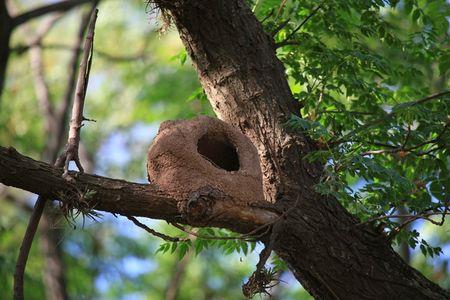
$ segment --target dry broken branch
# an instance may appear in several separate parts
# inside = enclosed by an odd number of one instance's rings
[[[69,117],[69,109],[76,85],[79,58],[82,52],[81,46],[86,32],[88,28],[90,18],[95,8],[99,1],[94,1],[92,4],[91,9],[82,16],[75,42],[77,50],[73,50],[71,56],[68,66],[70,71],[67,80],[67,84],[60,106],[56,110],[56,118],[57,122],[55,138],[49,147],[49,149],[52,154],[53,160],[56,159],[57,151],[63,146],[66,125]]]
[[[57,166],[64,164],[64,177],[68,176],[69,161],[75,161],[80,173],[85,172],[80,162],[78,151],[80,140],[80,133],[83,121],[88,120],[83,115],[84,104],[88,83],[92,60],[93,48],[93,44],[95,25],[98,10],[94,10],[89,27],[84,46],[82,60],[80,66],[72,111],[72,117],[70,123],[69,134],[67,143],[63,153],[56,162]]]

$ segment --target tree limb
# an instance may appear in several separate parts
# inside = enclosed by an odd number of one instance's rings
[[[46,201],[41,201],[37,200],[35,204],[21,244],[14,274],[14,300],[20,300],[24,299],[23,286],[23,282],[24,272],[26,264],[33,240],[38,227],[38,225],[46,204]]]
[[[84,170],[80,162],[78,152],[80,140],[80,134],[83,121],[87,119],[83,116],[84,104],[89,78],[92,61],[93,45],[95,26],[98,10],[95,8],[91,15],[89,28],[84,46],[82,60],[80,66],[72,111],[72,117],[70,122],[69,135],[64,153],[58,158],[55,164],[56,166],[60,166],[64,164],[64,178],[68,175],[69,162],[74,160],[81,174]]]
[[[57,123],[55,137],[49,147],[49,151],[52,155],[52,160],[56,159],[58,150],[62,147],[67,120],[69,116],[69,109],[72,97],[76,86],[78,65],[79,57],[83,50],[80,46],[82,43],[85,33],[88,28],[90,17],[92,15],[92,11],[98,4],[99,0],[95,0],[91,5],[91,9],[82,16],[74,46],[77,48],[72,50],[72,54],[69,63],[69,73],[66,88],[61,103],[56,111],[56,117]]]
[[[251,207],[228,198],[210,199],[212,201],[211,216],[207,223],[189,223],[183,212],[179,207],[179,202],[153,184],[140,184],[88,174],[77,174],[70,172],[72,178],[69,182],[62,177],[63,170],[58,168],[22,155],[13,148],[0,147],[0,182],[6,185],[12,186],[38,194],[50,199],[55,199],[64,203],[72,204],[81,197],[92,209],[128,216],[145,217],[196,226],[210,226],[226,228],[243,233],[249,232],[278,218],[277,214],[266,209]]]
[[[43,16],[43,15],[54,12],[64,12],[69,10],[75,7],[85,3],[91,2],[93,0],[66,0],[46,5],[30,10],[13,17],[12,20],[13,26],[16,27],[32,19]]]

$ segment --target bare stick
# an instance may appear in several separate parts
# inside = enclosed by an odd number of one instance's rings
[[[62,155],[55,163],[55,167],[60,167],[65,166],[65,174],[67,173],[68,163],[67,159],[74,157],[78,158],[79,130],[81,128],[81,124],[84,118],[82,116],[82,106],[84,105],[84,101],[92,58],[93,38],[98,9],[95,9],[92,15],[84,50],[88,54],[84,53],[79,75],[80,88],[77,87],[77,92],[75,97],[74,108],[72,112],[72,116],[71,127],[69,134],[69,138],[66,145],[66,149]],[[32,242],[34,238],[38,225],[46,204],[46,199],[40,195],[37,200],[28,224],[19,252],[14,275],[14,300],[20,300],[24,299],[23,286],[23,280],[26,263],[28,258]],[[77,131],[78,135],[75,135],[75,140],[73,140],[72,127],[76,126],[75,122],[79,120],[79,118],[74,118],[74,112],[81,114],[81,119],[78,124],[76,132]],[[77,165],[81,173],[84,172],[78,160]],[[75,157],[73,151],[77,151]],[[74,109],[76,105],[78,109]],[[72,153],[69,157],[68,153]]]
[[[127,216],[128,219],[132,221],[135,225],[145,230],[149,233],[153,235],[169,242],[177,242],[188,241],[189,239],[177,237],[172,237],[161,233],[154,230],[150,228],[146,225],[138,221],[135,217],[131,216]]]
[[[56,163],[57,165],[64,164],[64,172],[63,177],[68,176],[68,170],[70,161],[75,161],[80,173],[83,173],[84,171],[79,159],[78,151],[80,139],[80,132],[83,125],[82,122],[87,119],[83,116],[83,111],[85,98],[92,61],[93,48],[93,44],[95,25],[98,10],[96,9],[93,14],[86,38],[83,50],[83,54],[78,77],[70,124],[68,140],[63,154],[57,159]]]
[[[92,2],[92,8],[82,16],[75,42],[74,44],[76,49],[72,49],[72,54],[68,65],[70,69],[66,89],[63,94],[63,98],[59,107],[55,110],[56,116],[56,129],[55,138],[49,147],[52,154],[52,160],[57,159],[58,150],[62,147],[64,140],[64,135],[67,122],[68,122],[70,105],[74,94],[77,80],[77,73],[80,56],[83,50],[81,47],[86,32],[89,25],[90,18],[99,1],[99,0]],[[44,50],[44,46],[41,46]]]
[[[299,42],[289,40],[304,26],[304,24],[309,20],[321,9],[325,2],[326,1],[322,1],[317,7],[313,9],[313,10],[297,27],[282,41],[276,44],[277,49],[278,48],[281,47],[285,45],[294,44],[298,43]]]

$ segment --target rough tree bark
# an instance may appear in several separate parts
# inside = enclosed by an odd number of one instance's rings
[[[282,210],[297,205],[284,219],[278,227],[274,247],[277,253],[286,261],[296,277],[309,292],[317,299],[448,299],[449,295],[439,287],[408,266],[393,250],[383,236],[366,226],[355,226],[359,220],[352,216],[334,199],[317,194],[313,188],[320,176],[320,166],[308,165],[301,158],[314,148],[308,138],[298,133],[289,132],[284,125],[290,115],[299,113],[287,83],[283,66],[276,56],[273,40],[263,31],[262,27],[243,0],[183,0],[175,1],[157,0],[157,4],[170,15],[195,66],[200,80],[217,115],[223,120],[241,129],[258,148],[264,175],[264,183],[267,200],[275,202]]]
[[[63,169],[52,166],[47,163],[34,160],[19,153],[13,148],[0,147],[0,182],[6,185],[20,188],[51,199],[56,199],[62,202],[68,208],[75,208],[86,211],[91,209],[129,216],[145,217],[198,226],[211,226],[227,228],[237,232],[246,233],[277,220],[278,214],[264,208],[253,207],[235,202],[226,195],[214,190],[201,192],[193,195],[192,200],[206,200],[208,205],[208,212],[214,217],[205,222],[204,220],[188,221],[190,211],[181,209],[176,200],[168,196],[166,192],[151,184],[140,184],[93,175],[70,172],[71,177],[70,182],[62,177]]]

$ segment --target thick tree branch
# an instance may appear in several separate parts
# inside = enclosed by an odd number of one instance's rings
[[[179,204],[176,200],[169,197],[164,192],[154,185],[150,184],[139,184],[93,175],[70,172],[74,180],[68,181],[62,177],[63,169],[54,167],[46,163],[34,160],[18,153],[14,148],[0,147],[0,182],[6,185],[12,186],[38,194],[51,199],[55,199],[66,204],[74,204],[81,199],[92,208],[96,210],[129,216],[146,217],[197,226],[211,226],[227,228],[239,232],[246,233],[276,219],[278,215],[265,209],[251,207],[237,203],[233,199],[225,198],[212,198],[211,216],[215,216],[201,223],[189,224],[184,216],[186,212],[181,209]]]
[[[12,20],[13,26],[16,27],[32,19],[54,12],[64,12],[69,10],[75,7],[85,3],[91,2],[93,0],[67,0],[54,3],[35,8],[23,13],[13,17]]]

